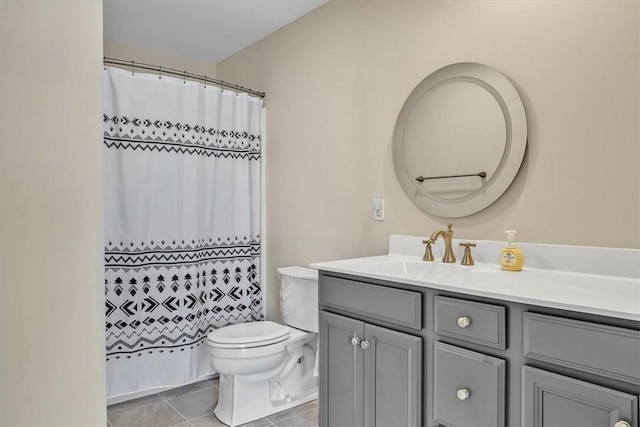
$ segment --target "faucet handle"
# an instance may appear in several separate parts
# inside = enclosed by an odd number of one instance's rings
[[[423,240],[423,244],[425,244],[426,245],[425,252],[423,259],[424,261],[428,261],[430,262],[434,261],[434,257],[433,255],[431,246],[435,241],[431,239],[427,239],[429,240]]]
[[[448,222],[447,227],[448,227],[448,231],[451,231],[452,229],[452,223],[450,222]]]
[[[468,242],[464,242],[459,244],[465,248],[463,258],[461,262],[461,265],[469,266],[473,266],[474,265],[474,261],[472,257],[471,251],[471,247],[476,247],[475,243]]]

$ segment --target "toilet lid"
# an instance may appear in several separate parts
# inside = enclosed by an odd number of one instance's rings
[[[259,321],[226,326],[213,331],[207,336],[208,343],[214,346],[224,348],[241,348],[254,347],[272,344],[288,339],[290,328],[270,321]]]

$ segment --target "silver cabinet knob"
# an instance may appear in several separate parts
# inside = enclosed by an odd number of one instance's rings
[[[354,336],[351,340],[351,344],[354,346],[356,346],[360,344],[362,340],[361,339],[360,337]]]
[[[621,420],[614,424],[614,427],[631,427],[629,423],[627,421]]]
[[[360,342],[360,347],[364,350],[370,348],[371,343],[367,340],[364,340]]]
[[[458,389],[456,393],[458,399],[462,401],[463,401],[469,398],[470,394],[470,392],[466,389]]]
[[[457,318],[457,323],[460,328],[464,328],[468,327],[471,323],[471,319],[468,317],[464,316]]]

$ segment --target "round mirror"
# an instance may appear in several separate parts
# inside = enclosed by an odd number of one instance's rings
[[[393,159],[396,173],[403,188],[415,204],[428,213],[445,217],[461,217],[470,215],[487,207],[500,197],[515,178],[523,159],[526,146],[527,132],[525,111],[517,91],[505,76],[488,66],[472,63],[458,63],[442,68],[425,78],[410,94],[399,115],[393,136]]]

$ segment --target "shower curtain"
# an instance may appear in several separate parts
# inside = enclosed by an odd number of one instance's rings
[[[205,337],[212,329],[229,324],[263,319],[263,293],[260,277],[260,171],[262,102],[260,98],[164,76],[142,74],[106,67],[103,76],[103,135],[105,210],[106,355],[108,398],[127,396],[155,388],[186,384],[213,373],[207,357]]]

